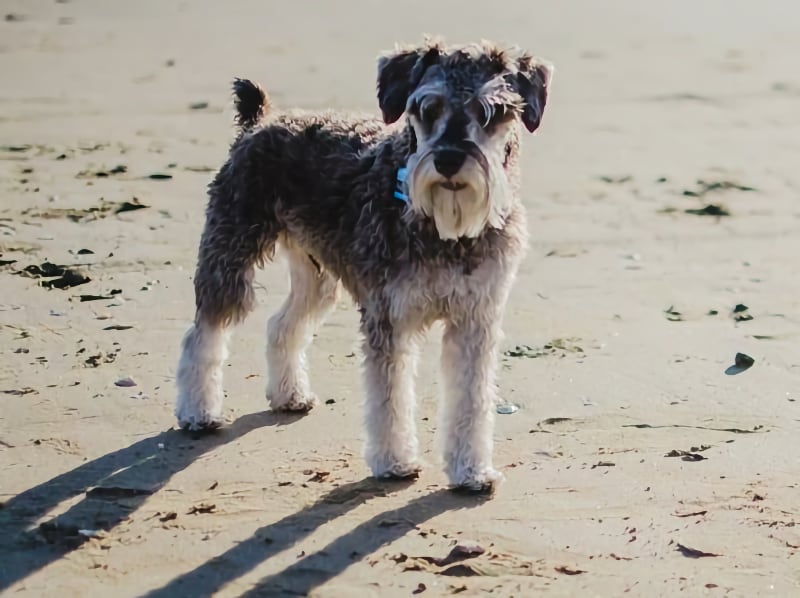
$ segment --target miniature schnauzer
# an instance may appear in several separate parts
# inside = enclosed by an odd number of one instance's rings
[[[234,81],[239,131],[227,159],[211,183],[195,278],[196,316],[184,339],[177,374],[177,419],[182,427],[195,430],[219,427],[222,422],[222,371],[231,326],[242,321],[255,303],[253,280],[255,267],[273,259],[279,248],[289,261],[291,292],[267,326],[268,400],[273,410],[304,412],[318,401],[309,386],[305,352],[315,329],[336,302],[340,285],[350,293],[360,308],[366,391],[366,460],[375,477],[414,478],[420,469],[416,431],[414,382],[419,338],[436,320],[444,323],[442,362],[445,392],[440,427],[446,472],[452,487],[487,492],[503,477],[492,464],[496,363],[504,308],[527,243],[526,214],[520,198],[520,139],[523,129],[533,133],[540,126],[553,66],[516,48],[505,49],[490,42],[451,48],[429,39],[419,47],[401,48],[378,59],[377,97],[383,120],[337,112],[273,114],[265,91],[247,79]]]

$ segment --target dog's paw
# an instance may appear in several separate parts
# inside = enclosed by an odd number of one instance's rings
[[[450,475],[451,488],[454,492],[471,494],[488,495],[492,495],[504,478],[503,474],[492,468],[485,468],[477,471],[473,470],[467,470],[458,475]]]
[[[276,411],[299,413],[308,412],[319,404],[319,400],[315,394],[311,393],[302,394],[298,392],[293,392],[286,396],[282,396],[268,395],[267,398],[272,409]]]
[[[178,424],[181,429],[188,431],[196,432],[213,431],[218,429],[224,424],[224,420],[222,416],[217,414],[205,413],[198,415],[192,415],[177,413]]]
[[[393,480],[404,480],[417,479],[423,467],[421,462],[416,459],[409,459],[403,460],[394,458],[390,455],[375,455],[371,457],[368,455],[367,460],[374,477],[378,479]]]
[[[408,464],[396,464],[388,469],[378,473],[374,476],[377,478],[389,480],[414,480],[418,479],[422,470],[422,464],[416,461]]]

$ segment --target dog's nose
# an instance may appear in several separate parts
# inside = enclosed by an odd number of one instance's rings
[[[434,165],[437,171],[442,175],[449,178],[456,174],[465,162],[466,157],[466,153],[458,150],[448,149],[437,151],[434,157]]]

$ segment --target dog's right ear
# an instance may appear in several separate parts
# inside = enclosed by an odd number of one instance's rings
[[[379,105],[385,124],[391,124],[398,120],[405,110],[407,101],[412,92],[417,86],[428,68],[438,62],[442,52],[438,46],[400,51],[390,55],[380,57],[378,61],[378,75],[377,88]]]

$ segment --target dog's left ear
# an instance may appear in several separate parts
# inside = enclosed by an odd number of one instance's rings
[[[510,82],[512,87],[522,98],[524,102],[521,120],[529,132],[534,132],[540,125],[547,99],[551,80],[554,70],[553,64],[526,56],[518,62],[518,70]]]
[[[378,63],[378,75],[377,88],[379,105],[385,124],[390,124],[398,120],[405,110],[407,100],[422,78],[428,68],[438,62],[441,54],[439,46],[432,46],[409,51],[401,51],[392,55],[380,57]]]

